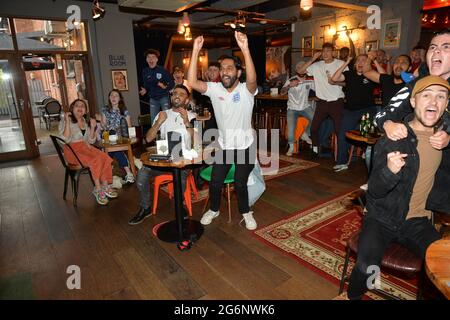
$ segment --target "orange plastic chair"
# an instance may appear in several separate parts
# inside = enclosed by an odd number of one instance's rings
[[[307,127],[309,123],[309,121],[307,118],[303,117],[298,117],[294,134],[294,153],[298,153],[298,151],[299,147],[298,142],[300,138],[303,134]],[[288,129],[286,125],[286,138],[288,135]]]
[[[154,185],[153,204],[152,214],[155,215],[158,202],[159,189],[161,185],[168,184],[169,199],[172,199],[173,195],[173,178],[172,174],[166,174],[160,175],[155,177],[154,181]],[[186,184],[186,188],[184,193],[184,197],[187,208],[190,216],[192,216],[192,208],[191,189],[194,194],[196,200],[198,198],[198,191],[196,187],[194,178],[191,171],[187,178]]]

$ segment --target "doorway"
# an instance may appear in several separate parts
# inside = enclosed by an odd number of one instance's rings
[[[23,72],[21,72],[20,63],[16,55],[4,53],[0,53],[0,162],[16,160],[26,158],[30,158],[39,154],[36,141],[36,137],[33,124],[30,120],[32,117],[32,111],[26,91],[21,85],[24,81]]]
[[[72,102],[77,99],[84,99],[88,105],[89,87],[86,82],[86,78],[88,77],[87,58],[86,54],[53,54],[49,55],[23,55],[22,60],[28,90],[29,98],[32,108],[34,126],[39,148],[40,155],[44,155],[57,154],[49,135],[59,135],[59,123],[60,117],[54,116],[51,121],[49,117],[52,113],[60,113],[67,110]]]

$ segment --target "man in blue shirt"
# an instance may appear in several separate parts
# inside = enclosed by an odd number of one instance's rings
[[[148,65],[142,72],[143,82],[144,87],[141,87],[139,94],[142,96],[149,94],[150,114],[152,123],[160,111],[169,109],[169,92],[174,86],[174,81],[172,76],[164,67],[157,65],[160,54],[156,49],[148,49],[145,53],[146,61]]]

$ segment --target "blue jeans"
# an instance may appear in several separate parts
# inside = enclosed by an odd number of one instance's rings
[[[160,111],[167,110],[170,108],[169,100],[169,96],[165,95],[156,99],[152,98],[150,98],[150,108],[151,122],[153,125],[153,122],[156,117]]]
[[[139,193],[139,203],[142,208],[147,209],[151,207],[150,179],[151,177],[155,177],[164,174],[171,174],[171,171],[165,171],[151,168],[143,166],[138,172],[137,179],[137,186]],[[182,194],[184,195],[187,177],[190,170],[182,170],[181,174]]]
[[[112,157],[118,161],[120,168],[129,167],[129,162],[127,157],[123,151],[118,151],[114,152],[109,152],[108,154]]]
[[[293,144],[294,142],[294,136],[297,120],[299,116],[304,117],[308,119],[309,121],[308,125],[305,131],[309,137],[310,135],[310,130],[311,124],[314,114],[314,110],[310,107],[307,108],[301,111],[288,109],[287,112],[287,116],[288,138],[288,143]]]
[[[338,134],[338,153],[337,164],[346,164],[348,161],[348,152],[350,147],[350,143],[347,140],[345,135],[347,131],[357,129],[362,116],[368,112],[372,118],[376,111],[376,107],[369,107],[359,110],[353,111],[346,109],[343,110],[343,114],[341,122],[341,127]]]

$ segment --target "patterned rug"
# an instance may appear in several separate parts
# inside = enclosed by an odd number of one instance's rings
[[[348,193],[315,206],[277,222],[255,231],[255,235],[266,244],[280,250],[298,261],[298,262],[338,285],[341,277],[344,262],[346,242],[349,237],[361,227],[361,217],[353,205]],[[382,273],[381,280],[382,289],[405,300],[415,300],[417,288],[414,281],[402,279]],[[368,291],[367,296],[372,299],[382,299],[377,295]],[[349,273],[353,267],[354,261],[353,258],[349,265]]]
[[[308,161],[297,158],[285,156],[286,155],[278,155],[278,165],[274,166],[270,163],[266,164],[262,164],[261,166],[265,181],[271,180],[282,176],[303,170],[309,169],[319,165],[318,163]],[[203,201],[207,198],[209,190],[205,184],[205,188],[201,190],[198,190],[199,196],[197,200],[192,196],[193,203]],[[167,185],[160,188],[167,194]]]

